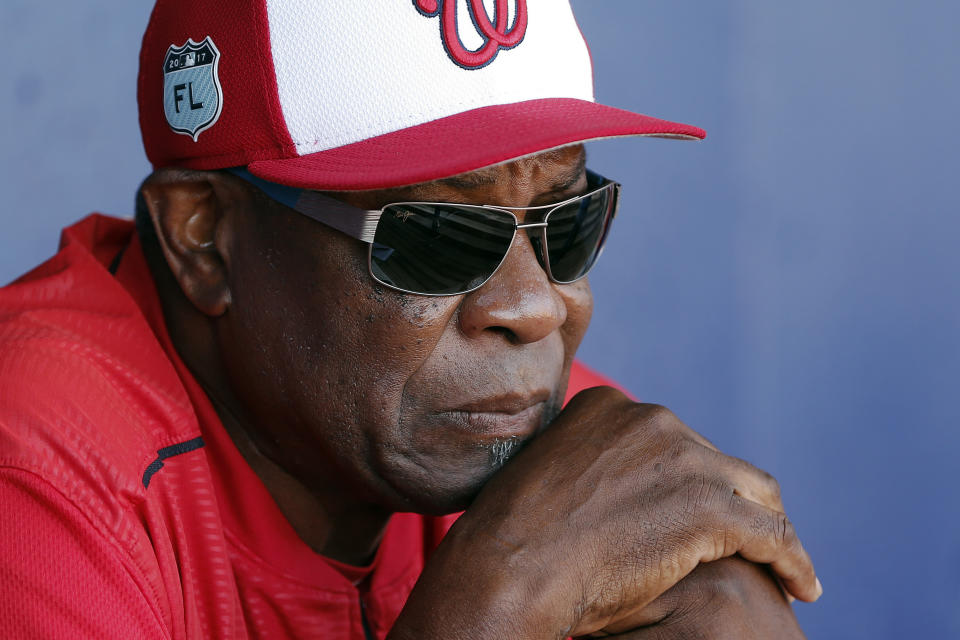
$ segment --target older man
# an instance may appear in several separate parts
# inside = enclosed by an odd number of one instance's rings
[[[15,637],[290,638],[548,638],[592,634],[637,638],[801,636],[782,591],[813,601],[821,592],[811,565],[782,510],[775,481],[747,464],[722,454],[660,406],[636,404],[609,386],[576,392],[604,381],[573,362],[593,309],[586,275],[599,254],[617,209],[620,185],[586,170],[582,141],[616,135],[703,136],[698,129],[594,104],[588,55],[565,1],[384,2],[366,6],[284,0],[231,4],[159,1],[141,51],[140,104],[145,146],[156,169],[140,189],[136,225],[93,216],[66,231],[60,254],[0,293],[0,493],[8,514],[0,528],[0,618]]]

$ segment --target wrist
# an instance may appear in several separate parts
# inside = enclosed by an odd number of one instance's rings
[[[557,576],[550,576],[521,549],[508,547],[483,530],[475,531],[465,522],[457,522],[430,559],[389,636],[390,640],[482,638],[499,639],[528,638],[532,640],[553,640],[567,637],[574,607],[561,605],[570,598],[564,598],[561,590],[551,583]]]

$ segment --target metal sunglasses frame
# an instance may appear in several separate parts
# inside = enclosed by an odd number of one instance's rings
[[[526,207],[506,207],[499,205],[455,203],[420,201],[405,201],[389,203],[376,210],[365,210],[327,196],[320,192],[277,184],[255,176],[244,167],[238,167],[225,170],[254,185],[270,198],[314,220],[343,233],[368,245],[367,264],[369,275],[378,284],[403,293],[432,297],[464,295],[480,288],[497,272],[506,260],[518,230],[541,228],[542,258],[541,265],[552,283],[570,284],[584,278],[593,268],[603,251],[609,228],[619,209],[621,184],[588,170],[588,180],[595,183],[599,181],[600,185],[587,192],[556,203]],[[379,221],[384,211],[393,206],[430,205],[473,210],[486,210],[508,215],[514,220],[513,236],[499,263],[482,282],[466,290],[453,293],[429,293],[405,289],[382,281],[373,272],[374,238]],[[604,222],[605,226],[596,256],[584,273],[572,280],[564,281],[554,277],[550,264],[546,231],[551,213],[564,206],[588,198],[609,189],[612,193],[613,201],[612,208]],[[547,210],[540,222],[520,223],[514,211],[525,212]]]

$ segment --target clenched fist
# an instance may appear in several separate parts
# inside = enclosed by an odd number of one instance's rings
[[[540,638],[623,633],[653,622],[648,607],[700,565],[738,554],[746,560],[769,565],[789,593],[802,600],[815,601],[820,591],[811,562],[783,510],[777,484],[769,475],[740,460],[723,454],[661,406],[635,403],[613,388],[600,387],[579,393],[551,425],[502,469],[486,486],[444,540],[428,564],[390,638]]]

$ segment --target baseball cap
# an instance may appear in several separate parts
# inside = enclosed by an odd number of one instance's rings
[[[591,59],[568,0],[372,0],[368,2],[313,0],[157,0],[143,39],[138,82],[139,117],[146,154],[155,168],[173,166],[203,170],[243,166],[259,178],[294,187],[327,190],[355,190],[385,188],[435,180],[579,142],[622,136],[653,136],[700,140],[706,133],[698,128],[599,104],[594,100]]]

